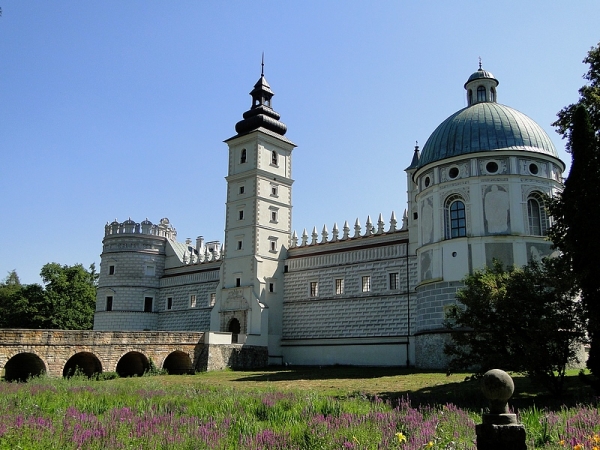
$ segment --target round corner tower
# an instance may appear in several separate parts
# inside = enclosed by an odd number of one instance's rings
[[[165,217],[157,226],[146,220],[138,224],[130,219],[120,224],[117,220],[106,225],[100,266],[94,322],[94,330],[109,330],[148,331],[157,329],[157,314],[159,283],[164,271],[166,255],[166,241],[175,239],[177,233]]]
[[[543,202],[545,197],[562,190],[562,174],[565,167],[548,135],[536,122],[520,112],[497,102],[498,79],[480,68],[470,76],[464,86],[467,94],[467,106],[453,114],[440,124],[431,135],[407,171],[412,180],[416,241],[418,268],[417,302],[415,320],[416,366],[423,368],[444,368],[446,362],[443,352],[444,344],[449,336],[444,325],[447,308],[456,303],[456,291],[462,287],[464,277],[498,260],[506,266],[521,266],[551,253],[551,244],[545,236],[551,222]]]

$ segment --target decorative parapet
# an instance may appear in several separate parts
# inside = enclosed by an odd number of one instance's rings
[[[127,220],[121,223],[116,219],[111,223],[107,223],[105,226],[105,236],[128,234],[140,234],[164,237],[172,241],[176,240],[177,233],[174,227],[170,223],[168,218],[164,218],[160,220],[159,224],[154,224],[146,218],[143,222],[137,223],[129,218]]]
[[[332,230],[331,237],[325,224],[322,229],[320,242],[316,226],[313,229],[310,235],[304,230],[300,238],[299,238],[295,230],[292,235],[290,248],[297,248],[362,238],[371,236],[382,235],[407,230],[408,228],[408,219],[407,212],[405,209],[402,220],[402,227],[398,230],[395,212],[392,211],[389,228],[386,232],[382,214],[380,214],[375,227],[369,215],[367,218],[364,235],[358,217],[356,220],[353,228],[354,232],[351,237],[350,232],[351,230],[347,221],[345,221],[342,230],[342,237],[339,236],[340,232],[337,223],[334,223]]]
[[[203,242],[199,245],[197,245],[195,249],[188,245],[188,251],[184,251],[182,261],[184,265],[194,265],[222,260],[223,254],[222,247],[219,241],[212,241],[205,244]],[[190,241],[185,243],[191,243],[191,239]]]

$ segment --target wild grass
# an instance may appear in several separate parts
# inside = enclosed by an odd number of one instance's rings
[[[485,405],[476,381],[464,381],[465,374],[448,377],[443,374],[394,369],[338,368],[305,368],[251,372],[224,371],[185,376],[161,376],[95,381],[79,377],[68,379],[38,378],[25,383],[0,383],[0,449],[242,449],[473,449],[475,437],[474,428]],[[517,413],[527,429],[528,449],[598,448],[600,444],[600,411],[597,401],[571,376],[572,387],[567,400],[556,404],[520,377],[515,377]]]

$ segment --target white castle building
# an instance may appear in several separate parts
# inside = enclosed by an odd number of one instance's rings
[[[229,148],[224,245],[217,241],[178,242],[168,218],[157,223],[128,221],[108,223],[105,228],[94,330],[212,331],[211,336],[250,347],[264,356],[258,364],[330,365],[335,364],[409,366],[425,368],[445,368],[443,345],[448,335],[442,323],[464,276],[498,259],[508,265],[521,265],[550,253],[550,244],[544,237],[550,221],[543,206],[543,195],[560,191],[564,166],[547,134],[529,117],[496,101],[498,81],[480,66],[465,83],[468,106],[454,113],[437,127],[421,150],[417,147],[406,171],[408,182],[407,207],[399,224],[393,212],[387,224],[381,214],[376,222],[356,223],[297,235],[292,229],[292,153],[296,145],[285,137],[286,127],[272,107],[273,93],[263,74],[251,92],[252,105],[235,128],[237,134],[226,141]]]

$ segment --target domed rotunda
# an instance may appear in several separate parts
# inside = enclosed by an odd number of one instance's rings
[[[409,179],[409,209],[412,215],[411,239],[417,254],[419,278],[415,316],[417,367],[444,367],[445,361],[439,361],[440,350],[447,337],[443,324],[447,308],[454,304],[456,290],[461,287],[464,276],[493,263],[495,259],[508,266],[525,264],[532,259],[551,254],[551,245],[545,237],[550,222],[542,200],[546,194],[551,195],[562,188],[562,174],[565,167],[548,135],[535,121],[513,108],[497,103],[498,80],[481,66],[470,76],[464,86],[467,96],[467,106],[448,117],[434,130],[421,151],[417,148],[407,172]]]

